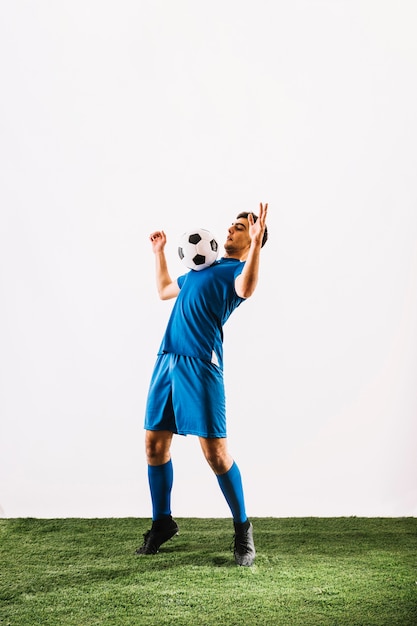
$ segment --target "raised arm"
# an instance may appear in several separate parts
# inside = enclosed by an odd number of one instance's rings
[[[253,294],[256,288],[259,274],[260,254],[262,244],[262,240],[266,225],[266,220],[268,204],[263,205],[261,202],[258,219],[255,223],[253,216],[250,212],[248,216],[249,228],[249,234],[251,239],[251,243],[243,271],[237,278],[235,282],[235,289],[237,294],[243,298],[248,298]]]
[[[156,281],[159,297],[163,300],[171,299],[177,296],[180,290],[177,282],[172,280],[169,274],[164,250],[166,242],[166,236],[164,231],[156,231],[150,235],[150,240],[152,245],[152,249],[155,255],[155,259]]]

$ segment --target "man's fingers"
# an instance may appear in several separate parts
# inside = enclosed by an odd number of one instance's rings
[[[264,203],[266,204],[260,203],[260,216],[259,216],[263,224],[264,223],[265,223],[268,207],[268,203]]]
[[[156,231],[152,233],[151,233],[149,237],[150,240],[152,244],[159,242],[159,241],[164,242],[165,240],[165,236],[164,231]]]

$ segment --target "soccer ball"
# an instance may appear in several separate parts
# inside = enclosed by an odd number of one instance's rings
[[[200,228],[185,232],[181,237],[178,248],[178,255],[187,268],[198,271],[205,269],[214,263],[218,256],[218,243],[215,237],[210,231]]]

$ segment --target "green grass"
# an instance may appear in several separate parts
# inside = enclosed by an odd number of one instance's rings
[[[256,565],[251,568],[235,567],[230,547],[233,532],[230,520],[216,519],[178,519],[180,534],[162,547],[156,556],[135,556],[134,551],[150,523],[146,519],[18,519],[0,520],[0,625],[5,626],[141,626],[253,626],[340,625],[417,626],[417,518],[355,518],[253,518],[257,554]]]

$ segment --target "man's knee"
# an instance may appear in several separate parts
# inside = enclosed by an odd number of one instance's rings
[[[165,431],[146,431],[145,441],[145,445],[147,461],[149,465],[162,465],[170,460],[170,449],[172,438],[172,433]]]
[[[222,439],[205,439],[201,438],[200,440],[202,449],[206,459],[215,474],[219,475],[227,472],[230,468],[233,462],[231,457],[228,452],[227,447],[226,440]]]

